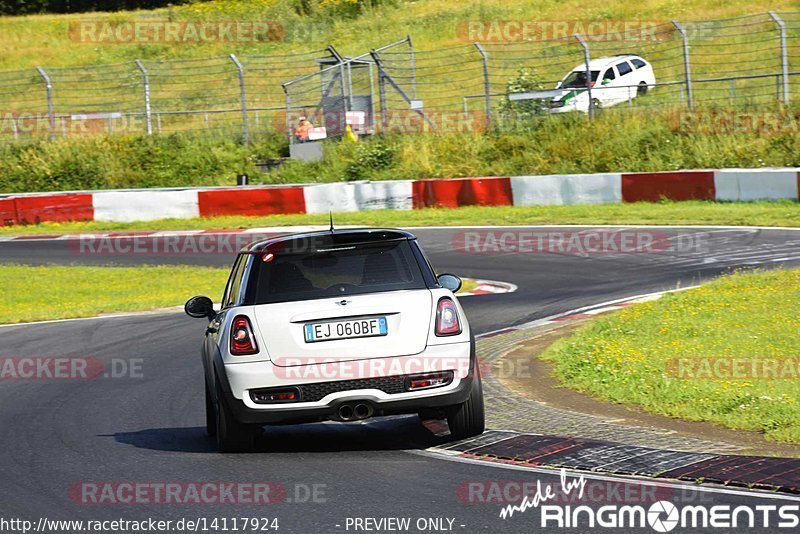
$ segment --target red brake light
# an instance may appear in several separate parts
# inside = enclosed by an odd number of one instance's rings
[[[252,330],[249,319],[246,316],[240,315],[234,318],[231,328],[231,334],[230,351],[232,355],[251,355],[259,352]]]
[[[439,300],[437,307],[435,335],[442,336],[456,335],[461,333],[461,328],[456,305],[450,298],[445,297]]]

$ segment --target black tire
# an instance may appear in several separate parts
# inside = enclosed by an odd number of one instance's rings
[[[208,437],[215,437],[217,432],[217,416],[213,398],[207,383],[205,385],[205,402],[206,424],[206,429]]]
[[[253,450],[255,439],[255,430],[250,426],[237,421],[228,407],[218,383],[216,389],[215,415],[216,441],[219,452],[227,453],[238,452],[249,452]]]
[[[485,429],[485,415],[481,381],[479,369],[476,363],[475,370],[475,374],[469,396],[465,402],[455,408],[447,418],[451,436],[456,439],[462,439],[482,434]]]
[[[637,96],[644,96],[648,91],[648,85],[643,81],[638,84],[637,91]]]

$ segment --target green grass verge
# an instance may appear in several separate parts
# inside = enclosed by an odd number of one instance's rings
[[[87,317],[108,313],[141,311],[180,305],[194,295],[206,295],[217,301],[222,294],[230,269],[189,266],[162,266],[116,267],[0,265],[0,299],[6,304],[0,312],[0,325],[35,321]],[[465,279],[461,292],[473,289],[478,285],[473,279]]]
[[[761,431],[767,439],[800,444],[800,389],[798,348],[800,344],[800,270],[776,270],[767,272],[737,272],[692,290],[666,295],[660,300],[635,306],[607,317],[598,319],[550,347],[541,357],[554,363],[556,377],[567,386],[611,402],[637,405],[652,413],[698,421],[711,421],[731,428]],[[741,371],[731,377],[723,367],[708,373],[706,365],[726,358],[741,359],[747,366],[784,359],[794,359],[795,367],[788,367],[791,377],[776,379],[770,374]],[[788,368],[782,364],[778,368],[783,371]]]
[[[683,225],[739,225],[800,227],[800,203],[792,201],[737,203],[687,201],[679,202],[521,207],[466,207],[454,209],[438,208],[405,211],[377,210],[335,214],[334,221],[338,225],[393,227],[432,226],[577,224],[590,226],[602,224]],[[227,217],[159,220],[128,223],[94,222],[46,223],[35,225],[0,227],[0,235],[8,235],[150,230],[211,229],[226,229],[297,225],[328,225],[328,215],[299,215],[275,215],[259,217]]]
[[[125,267],[43,266],[9,265],[0,267],[0,298],[5,304],[0,312],[0,324],[94,316],[100,314],[127,311],[139,311],[183,304],[190,297],[201,294],[209,295],[216,300],[221,297],[230,269],[175,266]]]

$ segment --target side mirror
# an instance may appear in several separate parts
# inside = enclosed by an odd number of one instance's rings
[[[187,315],[194,318],[206,318],[210,319],[214,317],[216,313],[213,308],[213,301],[209,298],[205,296],[195,296],[187,301],[184,307],[184,310]]]
[[[448,289],[455,293],[461,288],[462,284],[462,280],[458,276],[451,274],[442,274],[437,277],[438,282],[443,288]]]

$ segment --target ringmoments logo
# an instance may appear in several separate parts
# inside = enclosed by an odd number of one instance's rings
[[[597,503],[577,504],[556,504],[559,495],[573,496],[579,501],[583,498],[588,484],[584,476],[570,477],[563,468],[560,474],[560,484],[543,483],[537,480],[535,493],[526,496],[517,504],[508,504],[502,508],[499,515],[506,520],[532,509],[539,510],[539,526],[543,529],[586,529],[651,528],[654,532],[665,533],[677,530],[752,528],[769,527],[781,529],[797,529],[800,524],[800,505],[753,504],[741,505],[714,505],[710,503],[677,503],[663,499],[647,504],[605,504],[597,507]]]

